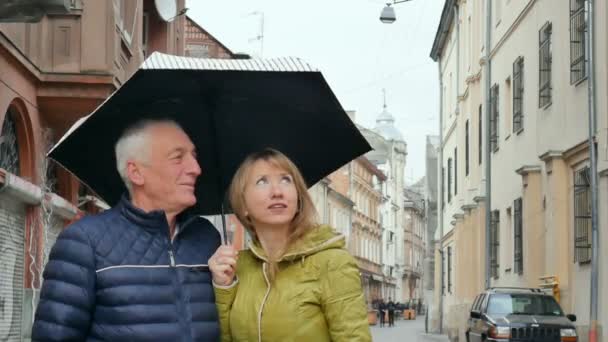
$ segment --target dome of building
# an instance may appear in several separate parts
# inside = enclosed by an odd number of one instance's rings
[[[403,137],[400,131],[396,128],[394,124],[395,120],[393,116],[388,112],[385,105],[384,109],[376,119],[376,125],[373,130],[378,133],[387,140],[404,141]]]

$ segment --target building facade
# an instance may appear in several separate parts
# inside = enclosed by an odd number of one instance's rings
[[[378,168],[365,157],[361,156],[352,162],[353,181],[352,198],[354,205],[352,228],[349,245],[349,250],[358,262],[361,273],[361,278],[367,304],[370,305],[374,300],[384,298],[383,288],[384,278],[382,270],[383,236],[380,221],[380,209],[383,199],[381,188],[386,178]]]
[[[424,294],[423,291],[424,259],[426,251],[426,203],[424,193],[424,188],[419,185],[424,185],[425,179],[423,178],[416,184],[406,187],[404,191],[404,202],[403,206],[404,210],[404,221],[403,225],[404,229],[404,245],[403,249],[405,254],[402,280],[403,284],[402,291],[402,301],[416,306],[423,301]]]
[[[383,111],[378,115],[375,126],[372,130],[364,128],[359,128],[374,150],[366,154],[367,158],[385,174],[387,178],[382,190],[385,198],[380,209],[380,224],[382,228],[382,259],[384,279],[382,295],[386,299],[390,298],[399,302],[403,302],[403,273],[405,260],[404,245],[403,192],[405,186],[404,173],[407,154],[407,146],[402,135],[395,126],[395,120],[393,116],[387,109],[385,104]]]
[[[436,326],[455,337],[463,338],[467,314],[474,296],[484,287],[485,277],[485,150],[491,151],[491,205],[490,248],[487,252],[492,286],[540,287],[548,278],[558,284],[560,304],[566,312],[576,314],[579,339],[586,342],[589,328],[591,261],[591,192],[588,138],[589,71],[586,64],[585,31],[588,14],[585,0],[559,1],[539,0],[492,2],[491,12],[486,9],[486,1],[473,2],[447,0],[430,57],[438,61],[441,87],[441,136],[440,229],[443,233],[436,257],[444,259],[435,266],[436,277],[444,286],[436,289],[436,298],[442,310]],[[605,2],[594,1],[595,60],[595,101],[597,129],[594,133],[598,150],[599,232],[608,228],[606,217],[608,153],[606,147],[608,120],[606,68],[608,64],[605,17],[608,10]],[[606,310],[608,297],[602,289],[608,278],[601,265],[607,252],[600,249],[599,324],[605,327],[608,319]],[[486,14],[491,18],[491,46],[485,44]],[[490,55],[490,75],[484,72],[486,48]],[[487,115],[489,115],[489,140],[485,140]],[[491,87],[484,86],[488,76]],[[599,233],[603,243],[607,238]]]
[[[60,166],[45,158],[47,152],[76,120],[90,113],[135,72],[146,56],[155,51],[184,56],[186,18],[180,15],[167,22],[160,17],[153,0],[118,1],[74,0],[63,2],[70,6],[45,15],[37,22],[22,22],[29,19],[19,14],[0,23],[0,304],[0,341],[29,340],[33,315],[41,282],[41,274],[55,239],[64,227],[85,212],[94,212],[106,209],[107,205],[99,200],[83,185]],[[185,0],[176,0],[177,14],[184,10]],[[15,1],[12,5],[34,6],[25,1]]]

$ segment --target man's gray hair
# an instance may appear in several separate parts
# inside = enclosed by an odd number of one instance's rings
[[[147,163],[149,159],[149,145],[150,140],[149,131],[152,126],[161,125],[171,125],[182,130],[181,126],[174,121],[169,119],[143,119],[128,127],[122,134],[115,146],[116,166],[119,174],[130,194],[132,190],[132,185],[127,173],[127,163],[131,160],[135,160],[143,163]]]

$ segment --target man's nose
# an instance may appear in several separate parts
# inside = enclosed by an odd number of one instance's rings
[[[187,165],[187,169],[186,170],[188,174],[193,174],[191,175],[199,176],[202,172],[202,171],[196,157],[190,155]]]

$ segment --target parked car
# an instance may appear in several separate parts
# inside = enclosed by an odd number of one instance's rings
[[[575,315],[565,315],[560,306],[553,296],[544,293],[541,289],[529,288],[491,288],[478,295],[473,303],[467,325],[466,336],[467,342],[519,341],[532,342],[577,342],[577,333],[573,322],[577,321]]]

